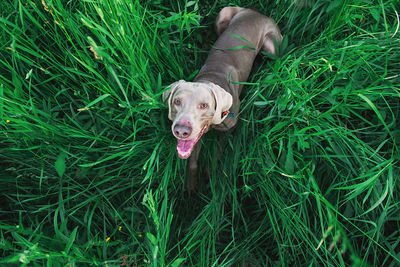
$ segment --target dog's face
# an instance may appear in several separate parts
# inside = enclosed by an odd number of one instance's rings
[[[163,94],[164,101],[168,100],[169,113],[168,118],[173,121],[172,126],[172,133],[178,139],[177,149],[179,158],[185,159],[189,157],[195,145],[203,134],[208,131],[211,124],[220,124],[226,116],[222,116],[223,112],[229,109],[232,104],[232,96],[220,87],[212,83],[192,82],[186,82],[181,80],[170,85],[170,89]]]

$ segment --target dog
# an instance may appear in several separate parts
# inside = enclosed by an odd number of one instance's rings
[[[177,148],[178,156],[182,159],[189,159],[187,171],[187,187],[189,191],[195,190],[197,186],[198,159],[201,145],[200,137],[212,128],[221,131],[226,131],[233,128],[237,124],[240,104],[239,97],[243,87],[241,83],[246,82],[257,54],[261,51],[276,55],[277,51],[275,44],[280,45],[282,38],[279,28],[273,20],[252,9],[237,7],[224,7],[218,14],[215,25],[219,37],[210,52],[205,62],[192,83],[180,80],[170,85],[168,90],[163,93],[162,100],[168,104],[168,117],[172,122],[172,133],[177,139]]]

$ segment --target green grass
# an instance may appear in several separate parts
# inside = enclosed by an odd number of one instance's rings
[[[99,1],[22,0],[0,2],[0,189],[0,266],[124,266],[240,266],[398,266],[400,262],[400,35],[398,15],[400,4],[397,0],[313,1],[309,7],[300,8],[291,1],[217,1],[148,1],[103,0]],[[198,194],[189,196],[185,189],[185,162],[176,156],[176,141],[171,132],[166,108],[160,99],[164,88],[177,79],[191,80],[202,65],[216,37],[212,25],[221,7],[228,5],[253,6],[277,21],[285,38],[279,56],[274,61],[263,55],[256,60],[248,85],[244,87],[240,123],[232,133],[210,132],[202,138],[204,145],[199,164],[202,178]]]

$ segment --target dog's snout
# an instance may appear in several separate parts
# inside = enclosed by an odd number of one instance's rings
[[[175,125],[174,129],[174,133],[176,137],[181,138],[185,138],[189,137],[192,131],[192,128],[188,126],[182,125]]]

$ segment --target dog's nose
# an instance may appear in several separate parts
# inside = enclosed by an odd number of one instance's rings
[[[174,133],[176,137],[181,138],[185,138],[189,137],[192,131],[192,128],[184,125],[175,125],[174,128]]]

